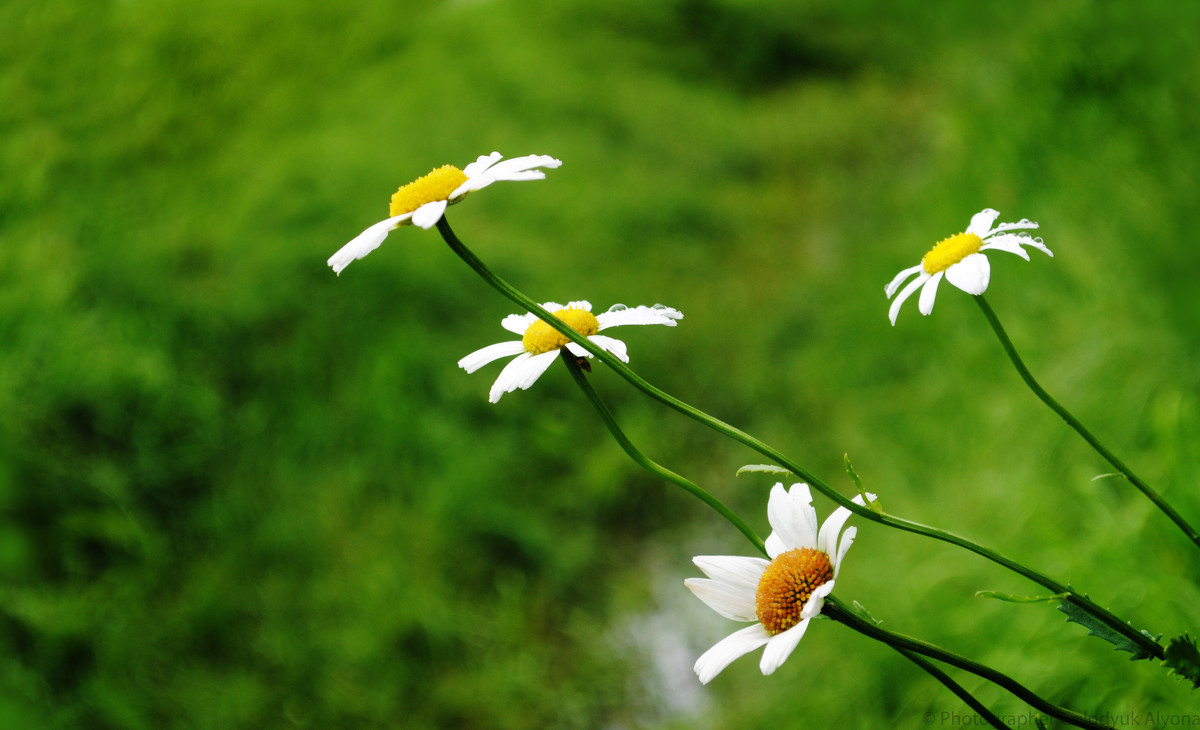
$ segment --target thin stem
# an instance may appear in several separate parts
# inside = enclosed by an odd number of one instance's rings
[[[800,477],[837,504],[868,520],[949,543],[975,553],[1058,593],[1070,593],[1073,601],[1160,659],[1164,656],[1162,647],[1084,596],[1040,573],[964,537],[929,526],[880,513],[850,500],[785,455],[754,437],[666,393],[642,379],[620,360],[596,345],[494,273],[459,240],[444,215],[437,223],[437,228],[450,248],[488,283],[520,307],[532,313],[591,354],[648,396],[763,455]]]
[[[743,520],[719,500],[699,486],[653,461],[636,448],[620,428],[611,412],[590,383],[573,356],[564,349],[562,358],[574,380],[598,413],[604,423],[620,446],[635,462],[655,475],[680,487],[714,509],[737,529],[763,554],[767,554],[763,539]]]
[[[1007,675],[961,655],[957,654],[925,641],[886,630],[857,616],[833,596],[825,598],[823,614],[869,637],[885,643],[898,650],[902,649],[926,656],[966,670],[999,685],[1032,707],[1050,716],[1078,727],[1111,730],[1110,726],[1099,723],[1080,713],[1052,704]]]
[[[993,310],[982,295],[976,295],[975,299],[1011,361],[1021,377],[1034,394],[1056,413],[1130,482],[1136,487],[1184,532],[1196,545],[1200,548],[1200,534],[1181,516],[1153,489],[1133,472],[1114,454],[1103,445],[1082,423],[1046,392],[1034,378],[1023,362]]]
[[[957,696],[981,717],[998,730],[1009,730],[1008,726],[997,716],[946,673],[936,666],[919,655],[905,649],[894,646],[892,648],[905,657],[939,681]]]

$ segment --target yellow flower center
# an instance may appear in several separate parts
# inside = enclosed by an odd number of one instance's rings
[[[528,326],[521,341],[528,352],[535,355],[564,347],[570,340],[541,319]],[[553,312],[554,316],[563,321],[584,336],[591,336],[599,330],[599,323],[596,317],[588,311],[577,308],[567,308]]]
[[[451,193],[466,181],[467,177],[463,171],[452,165],[444,165],[417,179],[400,187],[391,197],[389,217],[411,212],[427,203],[448,199]]]
[[[965,232],[956,234],[937,243],[922,259],[923,268],[930,275],[942,272],[966,257],[979,251],[983,241],[980,237],[974,234]]]
[[[756,615],[763,626],[773,636],[794,626],[800,621],[802,611],[814,589],[832,579],[833,569],[827,554],[821,551],[808,548],[799,548],[780,554],[768,565],[760,579],[756,593]]]

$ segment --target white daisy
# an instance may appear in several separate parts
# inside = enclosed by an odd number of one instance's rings
[[[494,151],[461,169],[451,165],[445,165],[414,181],[400,187],[392,196],[388,218],[369,227],[345,245],[327,260],[327,264],[338,274],[353,261],[364,257],[379,246],[391,230],[410,223],[425,229],[433,227],[442,217],[448,205],[458,202],[469,193],[482,189],[496,181],[516,181],[544,179],[545,172],[533,169],[539,167],[556,168],[562,164],[560,160],[544,155],[531,155],[500,161],[503,155]]]
[[[923,257],[920,264],[903,270],[885,287],[886,297],[891,298],[902,284],[915,274],[917,278],[908,283],[891,304],[889,316],[894,326],[900,307],[918,288],[922,289],[918,306],[921,313],[926,316],[932,311],[938,286],[943,277],[956,287],[972,295],[982,294],[987,288],[990,275],[989,260],[980,251],[995,249],[1015,254],[1028,261],[1030,257],[1022,247],[1027,244],[1051,256],[1052,252],[1044,245],[1041,238],[1033,238],[1026,233],[1014,234],[1006,231],[1038,228],[1038,224],[1025,219],[1015,223],[1005,223],[991,227],[1000,213],[996,210],[986,209],[973,216],[965,232],[954,235],[939,242]]]
[[[548,369],[563,347],[578,357],[591,357],[589,353],[533,314],[510,315],[500,322],[504,328],[521,336],[522,340],[497,343],[474,352],[459,360],[458,365],[470,373],[495,360],[512,355],[517,356],[506,365],[491,388],[489,399],[494,404],[505,393],[528,388]],[[598,316],[593,316],[588,301],[572,301],[565,307],[551,301],[541,306],[598,346],[628,363],[625,343],[597,333],[608,328],[625,325],[659,324],[673,327],[684,315],[677,310],[662,306],[629,308],[618,304]]]
[[[821,613],[825,597],[831,593],[844,556],[853,542],[857,528],[841,529],[852,513],[844,507],[837,508],[820,528],[807,483],[793,484],[789,492],[778,482],[772,489],[768,504],[768,519],[773,531],[764,543],[771,560],[755,557],[727,556],[698,556],[692,561],[709,577],[685,579],[685,585],[718,614],[735,621],[756,622],[720,641],[699,658],[693,667],[701,682],[706,684],[733,661],[765,644],[760,666],[763,675],[771,674],[788,658],[803,636],[811,619]],[[852,501],[864,505],[862,495]],[[867,498],[873,501],[876,497],[868,492]]]

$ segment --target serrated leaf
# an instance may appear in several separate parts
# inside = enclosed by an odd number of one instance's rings
[[[1056,609],[1068,615],[1066,621],[1078,623],[1088,628],[1088,634],[1096,636],[1114,645],[1116,650],[1127,651],[1132,654],[1131,660],[1147,659],[1151,656],[1147,651],[1122,634],[1101,621],[1081,607],[1071,602],[1070,598],[1064,598]],[[1143,629],[1142,634],[1157,642],[1158,638]]]
[[[991,598],[1007,602],[1016,603],[1032,603],[1060,601],[1070,595],[1067,593],[1056,594],[1044,596],[1017,596],[996,591],[978,591],[973,595],[976,597]]]
[[[791,475],[792,472],[780,466],[765,464],[755,464],[751,465],[746,465],[738,469],[735,476],[739,476],[744,473],[769,473],[779,475]]]
[[[1196,642],[1185,634],[1170,639],[1165,650],[1165,658],[1162,665],[1168,668],[1170,673],[1178,675],[1193,683],[1193,689],[1200,688],[1200,651],[1197,647]]]

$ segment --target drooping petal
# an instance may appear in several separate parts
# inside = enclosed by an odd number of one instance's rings
[[[930,277],[922,288],[918,304],[918,308],[921,314],[926,315],[930,314],[934,305],[937,290],[941,280],[944,276],[944,272],[938,272]]]
[[[439,200],[426,203],[415,210],[412,214],[412,221],[414,225],[424,229],[428,229],[434,226],[443,216],[448,204],[447,200]]]
[[[519,341],[508,341],[487,346],[469,354],[458,361],[458,366],[462,368],[468,373],[472,373],[481,367],[498,359],[509,356],[518,355],[525,352],[523,343]]]
[[[607,311],[597,316],[600,331],[611,327],[629,325],[646,325],[655,324],[673,327],[677,325],[676,321],[684,316],[677,310],[666,308],[655,308],[643,306]]]
[[[890,283],[885,286],[885,292],[889,300],[897,289],[904,281],[917,274],[924,271],[923,264],[918,265],[904,269],[897,274]]]
[[[769,565],[769,561],[761,558],[741,556],[698,556],[693,558],[693,563],[710,578],[719,581],[754,592],[765,568]]]
[[[947,280],[956,287],[972,295],[978,295],[986,291],[990,277],[990,263],[985,254],[975,253],[967,256],[957,263],[949,267],[945,272]]]
[[[719,642],[701,656],[694,665],[694,670],[703,684],[707,684],[734,660],[764,645],[772,638],[761,624],[755,624],[735,632]]]
[[[889,310],[889,318],[894,327],[901,305],[919,288],[930,278],[921,265],[919,276],[912,281],[895,297]]]
[[[817,536],[817,516],[811,504],[811,495],[806,484],[795,484],[790,492],[784,489],[781,483],[777,483],[772,489],[768,503],[768,522],[788,549],[808,547],[815,548]],[[771,554],[771,559],[778,556]]]
[[[588,339],[592,342],[615,356],[623,362],[628,362],[627,347],[624,342],[607,336],[599,335],[592,335]]]
[[[717,580],[697,578],[689,578],[685,580],[685,586],[707,605],[723,617],[736,621],[749,622],[757,620],[755,603],[756,597],[753,589],[748,591]]]
[[[810,622],[808,619],[802,619],[798,624],[786,630],[769,638],[760,661],[760,669],[764,675],[770,675],[783,664],[794,650],[804,635]]]
[[[412,217],[408,212],[397,216],[391,217],[372,225],[342,247],[326,261],[337,275],[352,262],[366,256],[380,245],[394,226]]]
[[[999,217],[999,212],[993,209],[988,208],[974,215],[965,232],[984,238],[991,232],[991,225]]]
[[[536,355],[525,353],[516,357],[503,369],[489,392],[489,402],[496,403],[504,393],[512,392],[518,389],[527,389],[549,368],[557,356],[557,349]]]

